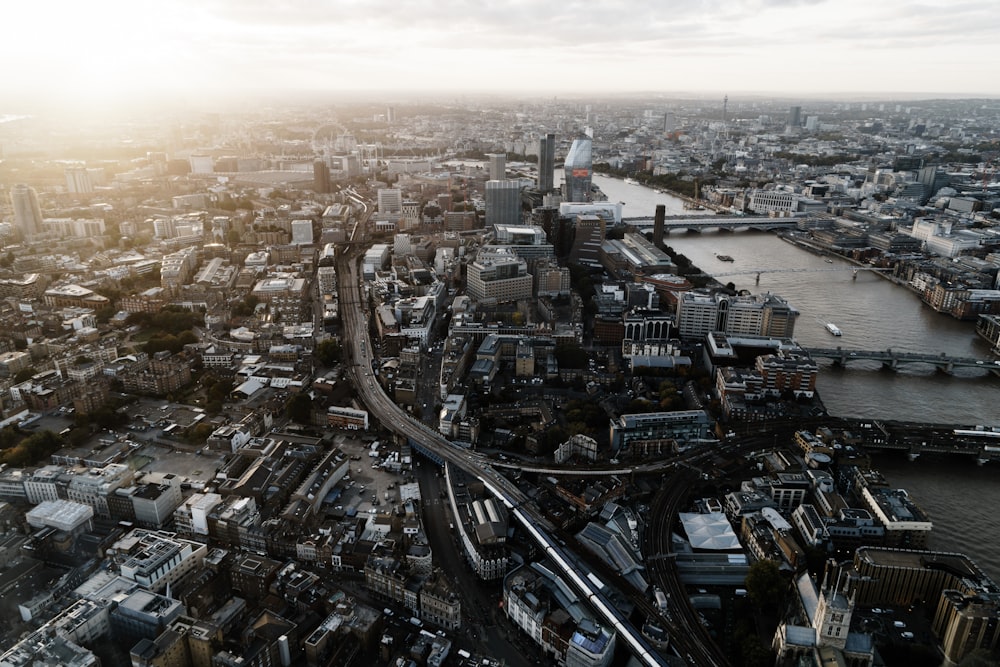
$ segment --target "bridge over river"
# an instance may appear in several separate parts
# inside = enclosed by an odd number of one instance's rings
[[[897,369],[900,365],[915,364],[929,365],[942,372],[951,374],[955,368],[976,368],[987,371],[1000,377],[1000,361],[993,359],[983,359],[971,357],[953,357],[943,353],[937,355],[894,351],[891,348],[883,351],[853,350],[837,347],[835,348],[804,348],[811,357],[830,359],[843,366],[855,361],[879,361],[884,368]]]
[[[794,218],[775,218],[752,216],[731,216],[719,215],[683,216],[665,216],[664,227],[666,231],[681,229],[696,231],[707,229],[718,229],[732,231],[738,229],[752,229],[768,231],[778,229],[795,229],[798,220]],[[644,232],[652,230],[654,225],[654,217],[622,218],[623,223],[634,227]]]

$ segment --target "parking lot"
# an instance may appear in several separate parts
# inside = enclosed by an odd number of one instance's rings
[[[372,450],[370,444],[355,438],[337,436],[335,442],[349,457],[350,471],[340,485],[341,495],[335,502],[332,509],[335,515],[342,513],[346,515],[369,513],[373,510],[377,511],[390,511],[400,505],[399,485],[413,479],[408,469],[409,465],[401,464],[402,471],[398,473],[384,468],[384,459],[389,452],[388,448],[380,444],[378,456],[370,456]]]

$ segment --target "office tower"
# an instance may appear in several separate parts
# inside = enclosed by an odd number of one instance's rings
[[[296,220],[291,222],[291,234],[292,236],[291,243],[297,245],[307,245],[313,243],[313,225],[312,220]]]
[[[675,131],[677,127],[676,115],[670,112],[666,112],[664,115],[663,133],[670,133]]]
[[[90,171],[82,167],[74,167],[65,169],[65,174],[67,186],[67,191],[72,194],[85,194],[94,192],[94,186]]]
[[[16,184],[11,188],[10,198],[14,214],[14,221],[21,234],[26,237],[40,233],[42,228],[42,217],[36,191],[31,187],[25,184]]]
[[[801,106],[791,106],[789,110],[788,121],[788,126],[793,127],[799,127],[801,124]]]
[[[394,188],[382,188],[377,191],[378,214],[401,214],[403,202],[401,190]]]
[[[588,137],[582,136],[574,140],[565,161],[565,174],[566,202],[590,202],[592,177],[592,140]]]
[[[552,192],[554,185],[555,147],[555,135],[550,133],[540,138],[539,142],[538,159],[538,190],[544,193]]]
[[[330,171],[328,165],[322,160],[316,160],[314,163],[314,190],[318,193],[327,193],[331,192],[331,188]]]
[[[519,181],[507,180],[491,180],[486,183],[485,199],[486,207],[486,226],[497,225],[514,225],[521,224],[521,209],[520,186]]]
[[[665,205],[657,204],[655,210],[653,236],[653,245],[658,248],[663,248],[663,243],[665,216]]]
[[[394,106],[388,106],[386,112],[386,121],[389,125],[396,121],[396,112]]]
[[[590,267],[600,267],[600,249],[606,238],[606,222],[601,216],[586,214],[578,214],[574,226],[574,235],[573,244],[569,252],[570,261]]]
[[[488,165],[489,171],[489,180],[504,180],[506,175],[506,153],[501,153],[499,154],[488,154],[487,157],[489,161]]]

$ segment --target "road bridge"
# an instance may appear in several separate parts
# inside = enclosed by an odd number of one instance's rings
[[[876,361],[881,363],[882,367],[895,370],[902,365],[917,364],[929,365],[942,372],[950,374],[957,368],[976,368],[1000,377],[1000,360],[969,357],[954,357],[943,353],[937,354],[914,353],[894,351],[890,348],[884,351],[854,350],[837,347],[835,348],[803,348],[813,358],[823,358],[833,360],[835,364],[845,366],[849,363],[860,361]]]
[[[856,273],[861,272],[890,273],[894,270],[890,268],[853,266],[832,266],[834,267],[814,268],[750,269],[742,269],[738,271],[711,272],[712,277],[724,277],[750,275],[758,275],[776,273],[814,273],[837,272],[851,272]]]
[[[774,218],[751,216],[733,216],[717,215],[687,216],[667,216],[664,220],[664,227],[665,231],[678,230],[702,231],[706,229],[718,229],[732,231],[740,229],[768,231],[782,229],[791,229],[796,228],[796,218]],[[649,217],[622,218],[622,223],[636,228],[643,232],[651,231],[654,226],[654,217]]]

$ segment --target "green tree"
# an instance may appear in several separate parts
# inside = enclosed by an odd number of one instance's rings
[[[213,425],[206,423],[200,423],[189,428],[186,434],[186,439],[193,444],[200,444],[205,442],[209,436],[213,433],[215,429]]]
[[[312,407],[312,398],[306,393],[297,393],[292,396],[286,404],[286,414],[289,419],[298,423],[307,424],[311,423]]]
[[[753,604],[762,610],[774,613],[783,608],[788,590],[788,581],[782,574],[776,562],[767,559],[757,561],[750,566],[745,582],[748,597]]]
[[[340,343],[334,339],[325,339],[316,345],[314,353],[314,357],[322,366],[329,367],[336,365],[341,360],[342,350]]]
[[[21,440],[16,446],[5,449],[0,453],[0,463],[5,463],[13,467],[25,467],[36,463],[41,460],[46,459],[63,446],[63,438],[51,431],[45,430],[33,434]]]

